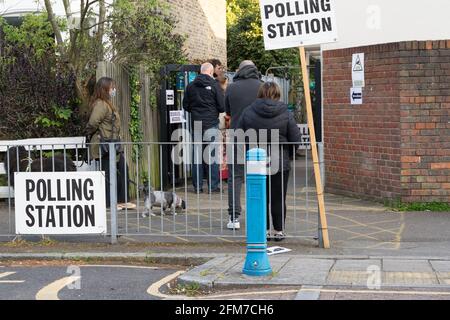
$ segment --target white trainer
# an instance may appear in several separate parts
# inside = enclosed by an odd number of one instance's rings
[[[239,230],[240,228],[240,223],[238,219],[230,219],[230,220],[227,225],[227,228],[231,230]]]

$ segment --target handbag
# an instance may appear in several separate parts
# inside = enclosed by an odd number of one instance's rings
[[[101,132],[99,129],[100,137],[100,141],[101,145],[100,146],[102,154],[105,155],[109,154],[109,146],[110,142],[115,144],[115,148],[116,154],[118,154],[122,152],[122,147],[120,144],[121,140],[119,139],[113,139],[115,127],[116,115],[114,111],[112,109],[112,118],[111,125],[112,123],[111,138],[107,139],[103,137]]]

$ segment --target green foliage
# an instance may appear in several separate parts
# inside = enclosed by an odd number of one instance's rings
[[[179,284],[174,288],[170,290],[170,293],[176,295],[185,295],[189,297],[193,297],[197,296],[201,294],[201,288],[199,284],[197,283],[193,283],[189,284]]]
[[[125,0],[117,0],[113,6],[114,9],[109,17],[111,24],[111,28],[107,30],[107,35],[111,44],[108,50],[112,62],[118,63],[130,69],[132,74],[135,66],[143,66],[145,70],[152,78],[150,82],[150,90],[155,94],[150,96],[150,105],[155,108],[157,103],[156,94],[160,80],[159,72],[162,66],[169,64],[183,64],[188,62],[183,48],[186,37],[180,35],[175,32],[176,22],[168,12],[169,6],[162,1],[156,0],[139,0],[135,1]],[[136,126],[133,130],[138,138],[140,128]]]
[[[404,212],[450,212],[450,203],[433,202],[427,203],[421,203],[417,202],[413,203],[404,203],[400,201],[394,201],[396,202],[387,203],[386,205],[395,211]]]
[[[147,72],[152,76],[150,101],[152,106],[156,108],[156,91],[159,81],[159,70],[164,64],[188,62],[183,50],[185,38],[175,32],[176,21],[169,15],[167,6],[158,0],[118,0],[108,5],[109,11],[105,18],[104,37],[99,33],[98,14],[94,9],[96,1],[84,2],[85,8],[81,26],[68,30],[65,18],[57,18],[56,22],[57,28],[53,28],[47,13],[25,16],[20,27],[7,25],[0,16],[0,27],[5,35],[0,58],[0,104],[9,106],[5,122],[0,122],[0,137],[16,139],[31,137],[58,136],[81,134],[89,110],[89,98],[88,82],[95,74],[97,61],[108,60],[131,69],[135,66],[144,66]],[[132,122],[130,130],[134,141],[142,141],[139,108],[139,88],[132,88]],[[63,43],[56,44],[54,36],[66,31],[67,36]],[[11,123],[16,124],[15,131],[8,132]],[[52,5],[61,4],[62,0],[55,0]],[[54,105],[62,106],[55,111]]]
[[[49,118],[45,115],[41,115],[36,119],[35,124],[37,124],[45,128],[57,127],[60,128],[71,118],[73,112],[71,109],[62,107],[54,106],[53,107],[53,119]]]
[[[137,157],[142,158],[142,145],[138,144],[143,141],[142,124],[141,120],[140,107],[141,100],[140,91],[141,87],[139,79],[139,75],[136,67],[131,67],[129,72],[131,100],[130,105],[130,118],[131,116],[130,122],[129,129],[132,141],[133,142],[137,143],[133,149],[133,160],[136,160]]]
[[[0,186],[6,186],[8,185],[7,176],[8,175],[0,175]]]
[[[64,63],[60,63],[55,44],[52,28],[46,14],[30,15],[24,16],[20,26],[8,25],[0,16],[0,28],[3,34],[2,49],[2,55],[0,59],[0,104],[2,108],[2,116],[0,120],[0,136],[9,139],[38,138],[38,137],[78,135],[81,130],[80,125],[81,121],[77,114],[79,103],[75,95],[75,81],[72,73],[68,72]],[[59,25],[64,31],[64,23],[58,20]]]
[[[33,48],[34,52],[34,58],[40,60],[47,57],[45,55],[56,48],[55,42],[52,36],[53,32],[52,28],[49,22],[48,22],[46,14],[33,15],[31,14],[24,17],[23,24],[19,27],[8,25],[0,16],[0,27],[3,31],[5,36],[4,38],[7,43],[14,44],[15,47],[21,49]],[[9,51],[12,47],[10,46],[6,46],[6,55],[8,55]],[[60,21],[61,26],[63,26],[62,22]]]
[[[263,74],[268,68],[276,66],[299,65],[299,53],[297,48],[292,49],[265,51],[261,21],[259,4],[259,0],[227,0],[227,28],[228,66],[231,71],[237,69],[241,61],[248,59],[253,60]]]
[[[175,33],[176,21],[168,14],[168,6],[159,0],[140,0],[136,1],[124,0],[117,0],[114,5],[114,9],[109,19],[112,23],[108,35],[111,43],[113,62],[117,62],[129,66],[144,65],[148,71],[154,75],[158,74],[161,67],[166,64],[173,63],[186,63],[186,58],[183,48],[185,38]]]

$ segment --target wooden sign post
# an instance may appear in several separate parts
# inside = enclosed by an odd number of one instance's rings
[[[265,47],[266,50],[273,50],[299,47],[302,73],[307,111],[308,125],[310,133],[312,154],[313,159],[319,211],[319,234],[320,246],[327,249],[330,248],[327,219],[325,210],[324,195],[324,191],[319,163],[317,144],[315,133],[313,113],[309,83],[309,75],[306,60],[305,46],[312,45],[318,45],[337,41],[337,28],[335,16],[335,4],[334,0],[323,1],[311,0],[287,0],[283,1],[275,0],[260,0],[261,16]]]
[[[307,68],[305,48],[300,46],[300,58],[303,80],[307,113],[307,117],[310,134],[310,140],[313,160],[317,195],[318,199],[319,215],[320,226],[319,227],[319,239],[321,248],[329,249],[330,245],[327,220],[325,209],[324,196],[324,190],[322,182],[317,146],[317,141],[315,133],[315,129],[311,97],[310,88],[309,73]]]

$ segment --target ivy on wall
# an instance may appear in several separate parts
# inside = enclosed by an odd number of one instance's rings
[[[131,139],[134,144],[133,153],[133,160],[136,160],[138,158],[142,158],[142,149],[143,136],[140,109],[141,98],[140,94],[141,86],[139,78],[139,73],[136,67],[131,67],[129,72],[130,86],[130,94],[131,98],[130,105],[130,116],[131,116],[129,128]]]

